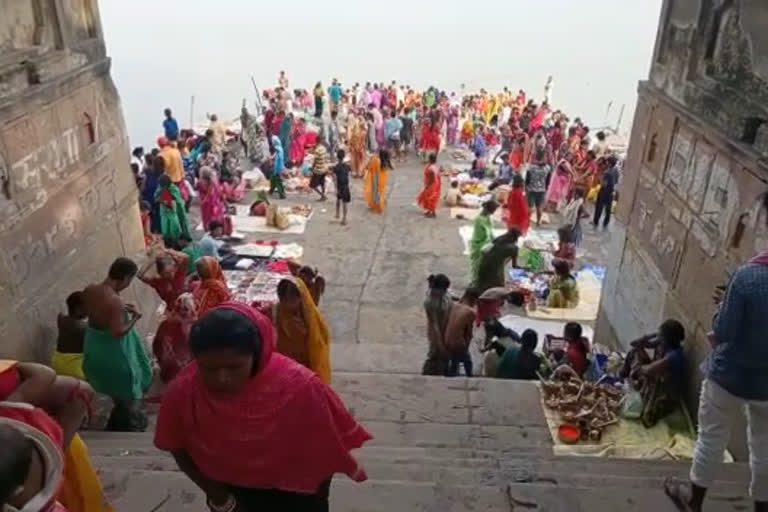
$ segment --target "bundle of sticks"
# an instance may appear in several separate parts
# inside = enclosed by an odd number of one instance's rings
[[[583,381],[569,365],[562,365],[553,372],[551,380],[541,379],[545,405],[549,408],[558,411],[565,422],[580,426],[590,439],[599,440],[604,429],[608,426],[618,423],[624,396],[622,391],[611,385]]]

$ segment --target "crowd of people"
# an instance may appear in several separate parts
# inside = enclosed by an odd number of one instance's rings
[[[456,95],[431,87],[421,92],[395,82],[358,84],[346,89],[335,79],[327,89],[319,81],[311,91],[290,88],[286,73],[280,73],[277,87],[266,91],[263,118],[242,107],[239,133],[230,132],[214,114],[204,135],[181,129],[169,108],[164,112],[163,133],[153,150],[134,149],[131,162],[141,200],[141,218],[150,258],[142,267],[124,256],[113,261],[104,280],[87,286],[66,298],[67,313],[58,317],[59,336],[51,367],[0,360],[0,504],[17,510],[86,512],[110,510],[77,431],[87,418],[94,391],[110,397],[114,404],[106,428],[118,431],[144,431],[149,425],[143,402],[153,381],[153,358],[165,389],[155,431],[155,446],[171,453],[180,468],[204,493],[213,512],[232,512],[259,508],[327,511],[331,479],[336,472],[361,482],[367,476],[350,453],[371,438],[331,389],[330,330],[319,306],[326,283],[316,270],[291,263],[277,287],[277,301],[266,305],[235,302],[221,267],[227,253],[220,240],[232,230],[231,205],[245,199],[245,182],[234,142],[241,145],[245,159],[270,181],[270,194],[285,198],[284,175],[307,172],[320,201],[327,200],[327,177],[336,185],[336,217],[346,224],[352,179],[363,179],[363,196],[372,212],[385,213],[389,171],[415,153],[424,160],[423,187],[416,201],[428,218],[436,217],[441,203],[459,201],[454,182],[444,195],[438,155],[448,147],[472,152],[471,176],[510,187],[505,202],[487,201],[474,221],[470,245],[471,286],[459,297],[452,296],[450,279],[442,274],[430,275],[425,303],[429,344],[423,374],[451,376],[475,374],[470,348],[477,326],[485,329],[483,374],[500,378],[532,380],[563,364],[581,377],[591,369],[590,346],[579,323],[566,323],[561,337],[543,336],[530,328],[518,334],[501,323],[504,304],[520,305],[525,298],[505,288],[505,264],[517,265],[519,238],[529,232],[532,210],[539,225],[545,211],[558,212],[564,220],[553,256],[548,306],[567,309],[579,303],[579,291],[572,273],[587,199],[595,200],[593,226],[608,226],[622,166],[601,131],[593,141],[588,127],[551,107],[553,81],[548,79],[542,103],[536,103],[523,91]],[[768,382],[761,334],[768,318],[763,290],[768,286],[768,255],[762,254],[737,269],[719,297],[699,414],[700,429],[690,482],[668,481],[664,489],[681,509],[699,511],[729,437],[730,412],[748,406],[753,474],[752,492],[759,512],[767,509],[765,438],[768,427]],[[679,400],[685,378],[683,325],[668,319],[655,333],[634,342],[624,373],[643,393],[643,422],[657,422]],[[120,295],[136,279],[153,289],[166,307],[149,355],[137,325],[143,313]],[[194,241],[189,212],[194,198],[199,205],[205,236]],[[502,207],[508,232],[495,238],[491,216]],[[540,337],[547,350],[539,355]]]

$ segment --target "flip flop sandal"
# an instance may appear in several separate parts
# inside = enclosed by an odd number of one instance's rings
[[[688,503],[688,499],[690,496],[690,483],[682,481],[674,477],[665,479],[664,485],[664,491],[676,507],[681,512],[692,512],[692,510]]]

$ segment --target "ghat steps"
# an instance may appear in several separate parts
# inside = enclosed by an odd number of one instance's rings
[[[559,457],[553,455],[551,438],[540,407],[537,387],[529,382],[480,379],[452,379],[409,375],[336,372],[333,385],[356,416],[376,438],[356,453],[371,478],[365,484],[354,484],[343,476],[335,477],[331,495],[332,510],[338,512],[442,512],[530,510],[549,511],[675,511],[661,490],[665,476],[686,476],[689,463],[622,459]],[[84,435],[109,496],[119,511],[172,512],[205,510],[203,496],[176,467],[171,457],[153,448],[151,433],[135,434],[91,432]],[[712,511],[742,511],[750,506],[747,496],[748,469],[740,463],[724,466],[708,509]]]

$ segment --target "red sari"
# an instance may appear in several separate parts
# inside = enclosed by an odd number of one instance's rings
[[[422,141],[421,146],[423,151],[436,153],[439,152],[440,146],[440,135],[439,128],[433,126],[430,122],[426,122],[423,127],[422,132]]]
[[[152,345],[153,352],[159,364],[161,380],[167,384],[186,366],[194,359],[189,348],[189,335],[191,327],[197,318],[197,309],[193,295],[186,293],[180,296],[174,309],[165,318],[159,326]]]
[[[171,311],[176,306],[178,297],[185,291],[187,268],[187,264],[177,264],[176,273],[170,278],[158,277],[145,280],[146,283],[155,289],[161,299],[165,302],[167,311]]]
[[[290,153],[290,161],[294,163],[294,165],[299,166],[303,163],[306,153],[305,149],[306,139],[306,130],[303,122],[299,120],[294,126],[291,142]]]
[[[441,192],[441,181],[438,168],[436,164],[430,164],[425,167],[424,172],[424,186],[417,199],[418,204],[427,212],[433,214],[436,212],[439,203]]]
[[[508,228],[518,228],[523,236],[527,234],[530,224],[530,213],[528,203],[522,188],[513,188],[507,196],[506,209],[507,210],[505,219]]]

